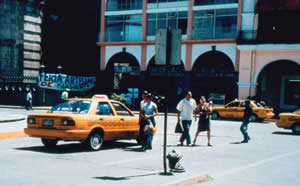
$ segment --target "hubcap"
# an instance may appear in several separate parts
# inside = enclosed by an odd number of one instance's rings
[[[97,135],[94,135],[92,136],[90,141],[91,143],[92,148],[94,149],[98,149],[100,146],[102,142],[100,141],[102,141],[100,136],[96,134]]]

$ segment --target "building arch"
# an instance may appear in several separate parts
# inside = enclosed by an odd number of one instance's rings
[[[140,66],[141,64],[140,60],[141,58],[141,47],[139,46],[106,46],[105,51],[105,66],[107,66],[112,57],[120,53],[124,53],[124,52],[129,54],[135,58],[135,62],[136,60]]]
[[[215,45],[207,44],[197,45],[199,44],[194,44],[192,47],[191,65],[193,66],[196,61],[198,58],[200,56],[210,51],[215,50],[220,52],[227,56],[229,58],[230,58],[232,64],[235,68],[236,56],[236,45],[234,44],[219,44]],[[214,47],[216,49],[213,49]],[[212,49],[212,50],[208,50],[211,49]]]
[[[110,93],[113,92],[122,93],[126,93],[128,92],[128,88],[136,88],[139,86],[140,66],[139,62],[138,61],[135,56],[127,52],[119,52],[112,56],[108,61],[105,71],[105,81],[102,81],[102,83],[105,83],[106,91]]]
[[[263,69],[270,64],[277,61],[290,61],[298,64],[299,66],[300,64],[300,62],[294,59],[285,57],[283,58],[270,59],[262,65],[258,67],[255,73],[253,80],[253,82],[257,82],[259,76]]]
[[[237,97],[237,75],[235,72],[233,64],[230,58],[222,52],[213,50],[204,53],[197,58],[193,64],[192,71],[192,83],[191,88],[196,99],[202,96],[206,96],[207,98],[211,97],[213,99],[214,96],[218,97],[222,97],[225,99],[216,101],[216,103],[219,101],[221,105],[232,100]]]
[[[294,61],[284,59],[282,60],[276,60],[272,62],[267,63],[260,72],[257,78],[257,82],[256,99],[264,101],[272,107],[274,108],[276,113],[282,111],[286,111],[282,109],[290,109],[294,107],[300,107],[300,64]]]

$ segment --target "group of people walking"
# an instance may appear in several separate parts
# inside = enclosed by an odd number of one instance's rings
[[[187,146],[191,146],[196,145],[197,138],[200,133],[200,132],[207,131],[208,141],[208,146],[212,146],[212,145],[210,141],[211,136],[210,129],[210,115],[212,112],[212,103],[210,100],[207,104],[205,97],[203,96],[199,99],[199,104],[197,105],[195,100],[192,97],[192,92],[188,91],[186,94],[185,98],[180,101],[177,106],[178,115],[177,116],[177,122],[182,124],[183,128],[183,131],[179,141],[181,141],[179,145],[183,146],[185,140]],[[190,133],[189,133],[193,118],[193,113],[196,122],[197,118],[197,114],[199,116],[198,126],[194,139],[192,144]]]
[[[207,139],[208,137],[207,145],[212,148],[211,139],[210,114],[213,112],[212,101],[207,101],[205,97],[201,96],[198,106],[192,96],[192,92],[188,91],[185,96],[177,105],[177,123],[182,126],[182,134],[179,140],[179,145],[183,146],[185,141],[187,146],[192,146],[196,145],[197,139],[201,131],[202,132],[207,131]],[[141,141],[143,151],[152,149],[152,144],[153,136],[156,130],[155,125],[156,127],[155,117],[158,113],[158,108],[156,104],[152,101],[152,95],[145,90],[142,95],[142,100],[140,104],[140,136],[142,136]],[[249,100],[246,100],[244,113],[243,122],[240,128],[244,138],[240,143],[247,143],[250,139],[247,131],[250,117],[253,113],[251,105]],[[190,128],[192,123],[193,117],[196,122],[199,116],[198,125],[193,141],[192,141],[190,133]]]

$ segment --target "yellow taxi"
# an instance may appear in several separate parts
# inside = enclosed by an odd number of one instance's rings
[[[276,123],[277,127],[287,129],[291,129],[294,134],[299,134],[300,132],[300,109],[298,109],[292,113],[283,113],[279,114],[279,120],[276,121]]]
[[[88,146],[90,150],[97,151],[102,147],[104,141],[111,141],[123,139],[137,139],[139,135],[139,117],[135,115],[132,111],[123,104],[117,101],[111,100],[105,95],[96,95],[92,98],[79,98],[69,99],[62,103],[54,107],[46,113],[32,114],[28,115],[27,120],[27,128],[24,129],[24,132],[31,137],[41,138],[42,143],[47,147],[52,147],[56,145],[59,140],[68,141],[79,141],[83,142]]]
[[[244,115],[245,104],[245,100],[234,100],[224,106],[220,107],[213,107],[213,113],[211,114],[211,118],[217,120],[215,119],[226,118],[233,118],[242,119]],[[273,109],[262,106],[262,105],[255,101],[251,100],[250,103],[252,107],[253,113],[250,117],[250,121],[262,121],[265,119],[273,118],[274,116]]]

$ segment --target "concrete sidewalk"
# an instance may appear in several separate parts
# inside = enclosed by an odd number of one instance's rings
[[[0,110],[0,123],[12,122],[24,120],[26,119],[27,115],[26,113],[22,114],[23,113],[15,113],[9,112],[9,109],[23,109],[25,112],[25,110],[24,106],[10,105],[0,105],[0,109],[6,109],[4,110]],[[52,107],[46,106],[44,107],[33,107],[33,110],[44,110],[45,112],[51,108]]]

